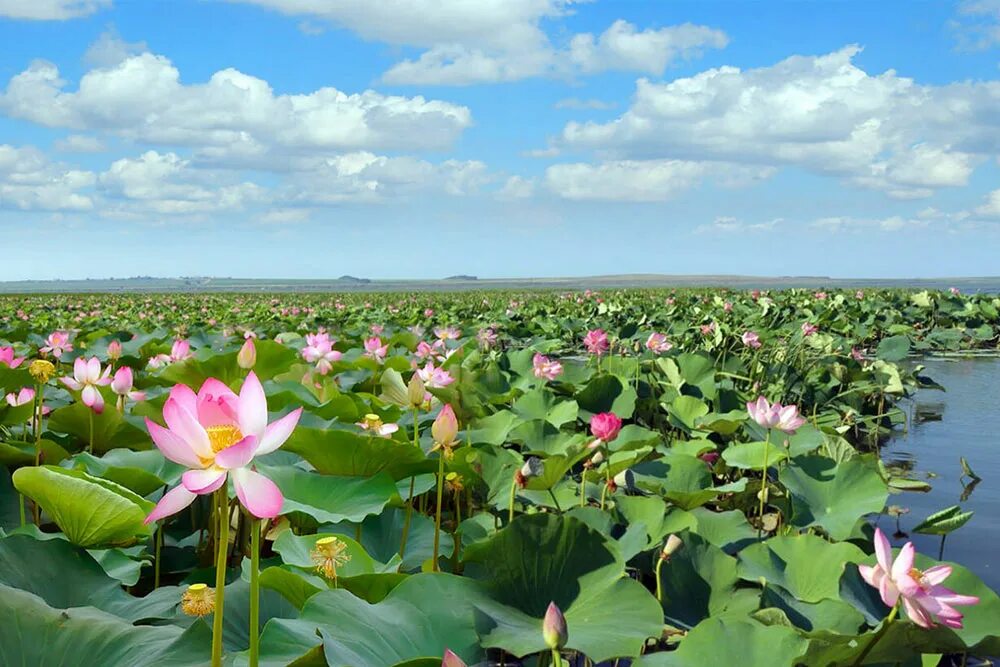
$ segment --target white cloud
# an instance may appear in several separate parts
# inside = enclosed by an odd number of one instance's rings
[[[566,98],[556,102],[553,108],[560,109],[593,110],[606,110],[614,108],[617,106],[614,102],[609,102],[597,99]]]
[[[85,64],[93,68],[107,68],[116,66],[131,57],[148,51],[147,45],[144,41],[134,42],[128,42],[124,40],[115,28],[111,26],[101,34],[97,41],[90,45],[84,55],[83,60]]]
[[[957,40],[959,49],[973,51],[984,50],[1000,44],[1000,0],[963,0],[958,7],[958,19],[952,20],[949,24]]]
[[[974,212],[976,215],[988,218],[996,218],[1000,219],[1000,188],[987,194],[984,203],[975,209]]]
[[[730,234],[752,232],[768,232],[772,231],[780,224],[785,221],[779,217],[765,222],[755,223],[748,223],[735,217],[729,216],[721,216],[715,218],[712,223],[701,225],[695,228],[693,233],[700,234]]]
[[[205,84],[183,84],[179,72],[167,58],[145,53],[125,59],[113,67],[89,70],[81,79],[77,90],[70,92],[54,64],[38,60],[12,79],[0,99],[0,109],[11,116],[51,127],[109,132],[135,141],[174,146],[196,146],[220,159],[228,154],[243,159],[270,160],[275,155],[323,153],[364,149],[440,149],[448,146],[472,122],[469,108],[421,97],[388,96],[372,91],[350,94],[328,87],[300,95],[275,94],[266,81],[229,68],[215,73]]]
[[[833,231],[848,230],[861,231],[874,229],[885,232],[894,232],[907,229],[927,227],[930,223],[927,219],[898,216],[892,216],[881,218],[860,218],[848,216],[837,216],[818,219],[809,224],[813,227]]]
[[[534,193],[535,189],[535,185],[534,181],[520,176],[515,175],[509,177],[497,195],[500,199],[523,199],[531,197]]]
[[[112,0],[0,0],[0,17],[29,20],[65,20],[87,16],[112,5]]]
[[[561,134],[561,144],[574,149],[593,149],[604,159],[713,160],[774,166],[794,165],[816,173],[840,176],[867,187],[876,187],[898,197],[927,196],[934,188],[965,185],[975,165],[985,156],[1000,152],[1000,121],[994,110],[1000,106],[1000,82],[968,82],[939,86],[922,86],[891,71],[871,76],[851,62],[860,49],[853,45],[821,57],[794,56],[769,67],[747,70],[726,66],[660,84],[640,78],[633,103],[623,115],[609,122],[568,123]]]
[[[658,75],[663,73],[669,63],[678,58],[686,59],[699,55],[705,48],[724,48],[728,43],[728,38],[722,31],[688,23],[683,25],[640,31],[633,25],[623,20],[616,20],[606,31],[596,38],[590,33],[579,34],[573,37],[569,46],[569,59],[583,74],[612,70],[643,72]]]
[[[95,176],[92,172],[74,169],[50,162],[42,152],[32,147],[19,148],[8,145],[0,145],[0,208],[14,208],[22,210],[67,211],[86,211],[93,208],[95,202],[87,192],[95,183]]]
[[[643,31],[624,21],[616,21],[599,37],[586,32],[570,37],[567,49],[553,43],[540,23],[569,14],[575,0],[337,0],[231,0],[270,8],[292,16],[306,16],[352,30],[365,39],[425,49],[415,57],[396,63],[382,77],[385,83],[411,85],[462,85],[513,81],[536,76],[570,76],[610,70],[638,71],[659,74],[675,59],[693,57],[705,48],[722,48],[728,40],[720,30],[687,24]]]
[[[54,144],[57,151],[70,153],[98,153],[106,151],[106,145],[97,137],[86,135],[71,134],[64,138],[57,140]]]

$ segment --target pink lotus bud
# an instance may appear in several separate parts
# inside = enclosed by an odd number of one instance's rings
[[[596,414],[591,418],[590,426],[592,435],[606,443],[613,441],[618,435],[622,426],[622,420],[613,413],[608,412]]]
[[[418,374],[414,373],[409,382],[407,388],[407,396],[409,404],[413,407],[420,407],[424,402],[426,391],[425,384]]]
[[[543,620],[542,632],[544,641],[549,648],[555,650],[563,648],[568,640],[568,632],[565,618],[560,609],[556,606],[554,602],[550,602]]]
[[[247,370],[252,369],[256,363],[257,355],[255,345],[252,338],[247,338],[240,350],[237,356],[237,362],[240,368]]]
[[[111,360],[117,360],[121,357],[122,351],[122,347],[120,341],[116,340],[112,340],[108,345],[107,350],[107,357]]]
[[[457,655],[449,649],[446,649],[443,656],[441,667],[467,667],[466,663]]]
[[[432,434],[435,443],[443,445],[450,445],[455,441],[458,431],[458,422],[453,409],[450,404],[446,404],[442,409],[432,425]]]
[[[123,366],[117,370],[111,383],[111,387],[114,393],[121,396],[127,395],[132,390],[133,384],[133,373],[131,367]]]

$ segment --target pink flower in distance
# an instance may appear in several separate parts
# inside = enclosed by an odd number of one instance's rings
[[[434,365],[434,363],[429,361],[422,369],[417,369],[416,373],[427,388],[442,388],[452,383],[454,379],[447,371]]]
[[[302,407],[269,424],[266,399],[263,389],[256,375],[250,371],[238,395],[217,379],[208,378],[196,394],[190,387],[178,384],[173,387],[163,409],[165,428],[147,418],[146,425],[154,442],[166,458],[188,468],[182,476],[181,484],[165,494],[145,521],[149,523],[177,513],[192,503],[197,495],[210,494],[223,486],[231,473],[238,499],[249,512],[259,518],[274,518],[280,513],[284,498],[274,483],[254,470],[251,465],[254,458],[274,451],[283,445],[298,423]]]
[[[190,350],[190,345],[189,341],[182,339],[178,339],[173,342],[170,354],[171,361],[176,362],[185,360],[194,357]]]
[[[952,573],[952,567],[947,565],[936,565],[924,571],[914,569],[915,549],[912,542],[907,542],[893,560],[890,543],[882,531],[876,527],[874,539],[877,562],[876,566],[858,565],[859,572],[867,583],[878,590],[881,598],[886,605],[893,607],[902,599],[903,606],[910,619],[920,627],[931,628],[935,626],[935,621],[949,628],[961,629],[963,614],[953,607],[978,604],[980,600],[977,596],[960,595],[940,584]]]
[[[433,330],[435,335],[440,340],[458,340],[461,336],[461,330],[456,327],[438,327]]]
[[[862,351],[855,347],[852,347],[851,352],[851,357],[856,361],[860,362],[864,361],[864,355]]]
[[[135,401],[140,401],[145,400],[145,392],[139,391],[133,391],[133,372],[131,368],[126,366],[121,366],[116,372],[111,382],[111,388],[114,393],[119,396],[128,398]]]
[[[592,434],[601,441],[608,443],[614,440],[618,435],[622,427],[622,421],[616,414],[609,412],[594,414],[590,422],[590,429]]]
[[[818,300],[825,300],[828,298],[828,294],[826,292],[822,291],[818,291],[814,293],[814,298]]]
[[[104,399],[98,387],[110,385],[112,381],[110,377],[111,366],[104,368],[103,373],[98,357],[91,357],[88,361],[79,356],[74,363],[74,377],[63,377],[59,380],[71,390],[81,392],[81,400],[83,404],[92,409],[98,414],[103,413]]]
[[[6,394],[5,399],[7,404],[11,407],[17,407],[28,404],[34,401],[35,395],[35,390],[29,387],[25,387],[16,393],[13,392]]]
[[[753,331],[747,331],[742,334],[741,339],[742,343],[746,346],[755,349],[761,348],[762,344],[759,339],[759,335]]]
[[[711,322],[711,323],[700,326],[700,330],[702,334],[707,336],[711,335],[715,332],[716,328],[716,322]]]
[[[813,335],[819,331],[819,327],[816,325],[808,322],[804,322],[801,326],[802,335],[807,337]]]
[[[322,375],[327,375],[332,369],[332,363],[341,359],[342,353],[332,348],[334,342],[325,331],[306,335],[306,346],[301,353],[303,358],[308,362],[316,364],[316,370]]]
[[[56,359],[60,359],[64,353],[72,351],[73,347],[69,340],[69,333],[60,331],[57,331],[50,334],[46,340],[46,344],[38,350],[43,353],[51,353]]]
[[[111,360],[116,360],[120,358],[122,354],[122,346],[120,340],[114,339],[108,343],[107,350],[107,357]]]
[[[479,344],[483,349],[488,350],[495,346],[498,340],[498,336],[495,330],[491,327],[487,327],[479,330],[477,334],[477,340]]]
[[[733,304],[728,301],[724,303],[724,307],[723,307],[725,312],[731,312],[733,308]]]
[[[956,296],[960,294],[960,290],[959,289],[955,287],[951,287],[950,289],[949,287],[949,291],[952,295],[956,295]]]
[[[860,290],[857,290],[855,294],[855,298],[858,300],[863,300],[865,295],[864,291],[859,289]]]
[[[668,340],[666,335],[662,333],[654,332],[647,339],[645,346],[647,349],[657,354],[662,354],[672,349],[673,344]]]
[[[589,353],[597,356],[601,356],[608,351],[610,346],[607,334],[603,329],[595,329],[587,332],[583,339],[583,343]]]
[[[746,402],[747,410],[751,418],[763,428],[774,428],[790,435],[795,433],[798,428],[805,424],[806,420],[800,416],[796,404],[784,406],[777,402],[770,404],[764,396],[760,396],[756,402]]]
[[[388,345],[382,343],[380,337],[376,336],[365,339],[364,343],[365,355],[381,364],[386,358],[388,350]]]
[[[6,365],[9,368],[14,369],[20,366],[25,361],[25,357],[16,357],[15,352],[13,347],[0,347],[0,364]]]
[[[533,373],[536,378],[543,379],[550,381],[554,380],[564,371],[561,363],[539,353],[535,353],[532,360],[533,366]]]

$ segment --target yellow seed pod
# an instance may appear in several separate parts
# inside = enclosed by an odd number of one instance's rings
[[[181,603],[182,610],[186,615],[201,617],[208,615],[214,611],[215,601],[215,589],[208,586],[202,583],[191,584],[186,591],[182,594]]]
[[[42,359],[35,359],[29,365],[29,373],[38,383],[43,384],[47,382],[52,378],[56,371],[55,366],[49,361]]]

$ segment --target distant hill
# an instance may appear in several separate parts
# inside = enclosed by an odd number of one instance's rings
[[[477,276],[461,274],[460,275],[450,276],[443,280],[450,281],[474,281],[479,280]]]
[[[361,278],[349,275],[344,275],[337,279],[340,283],[341,282],[356,284],[368,284],[372,282],[372,280],[367,278]]]

